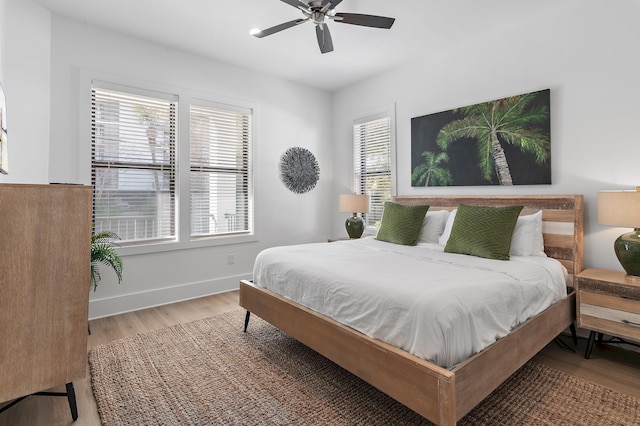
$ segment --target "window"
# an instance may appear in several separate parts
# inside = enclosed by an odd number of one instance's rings
[[[222,104],[191,98],[192,93],[176,89],[179,95],[156,92],[92,80],[91,134],[92,148],[91,174],[94,191],[93,211],[95,232],[114,231],[126,246],[146,246],[137,248],[130,252],[167,250],[221,244],[231,241],[245,240],[253,236],[251,153],[253,108]],[[147,244],[169,242],[173,245]]]
[[[392,200],[392,176],[391,172],[392,154],[392,146],[391,115],[386,113],[381,115],[354,121],[353,127],[354,149],[354,156],[355,192],[361,194],[368,194],[370,198],[370,204],[369,213],[363,215],[367,227],[377,227],[382,217],[384,202]]]
[[[176,143],[176,117],[177,109],[176,98],[172,96],[153,97],[94,87],[92,89],[92,183],[94,187],[93,208],[95,232],[110,231],[115,232],[123,242],[175,239],[176,171],[175,153]]]
[[[191,225],[191,236],[194,237],[250,231],[249,198],[250,171],[249,167],[251,130],[251,114],[249,110],[239,110],[193,101],[190,108],[190,133],[191,147],[190,151]]]

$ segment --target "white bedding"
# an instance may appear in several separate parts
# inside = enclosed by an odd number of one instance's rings
[[[560,263],[550,257],[512,256],[510,261],[491,260],[465,255],[445,253],[439,244],[424,244],[412,247],[378,241],[373,238],[354,240],[271,248],[261,252],[257,257],[254,269],[254,284],[266,288],[355,329],[373,338],[381,340],[443,367],[450,368],[506,335],[515,327],[566,296],[567,271]]]

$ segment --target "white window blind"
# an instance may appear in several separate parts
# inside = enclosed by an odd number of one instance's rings
[[[378,226],[382,216],[385,201],[390,201],[392,196],[391,185],[391,118],[387,116],[355,121],[353,126],[354,152],[355,193],[368,194],[370,198],[370,204],[369,213],[363,215],[367,227]]]
[[[252,110],[193,102],[190,107],[190,186],[191,236],[196,237],[236,233],[251,233],[251,216],[250,159]]]
[[[120,237],[123,243],[171,239],[175,239],[175,189],[176,167],[175,158],[177,99],[171,95],[146,96],[97,87],[95,82],[92,88],[92,183],[94,187],[93,207],[95,232],[112,231]]]

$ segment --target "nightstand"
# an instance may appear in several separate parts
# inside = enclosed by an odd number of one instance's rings
[[[603,333],[631,341],[640,342],[640,278],[631,277],[622,272],[597,269],[586,269],[577,275],[577,326],[591,331],[584,358],[590,358],[596,334],[598,332],[600,340]]]

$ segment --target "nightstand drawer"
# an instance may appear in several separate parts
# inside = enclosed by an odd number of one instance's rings
[[[621,320],[617,322],[602,318],[583,315],[579,325],[578,326],[587,329],[609,334],[613,336],[618,336],[628,340],[640,343],[640,326],[622,323]]]
[[[636,285],[627,285],[619,283],[612,283],[594,280],[584,279],[580,278],[579,288],[583,294],[590,293],[595,293],[599,294],[617,296],[631,300],[635,300],[640,305],[640,286]]]
[[[632,340],[640,341],[640,301],[622,296],[614,296],[580,291],[579,318],[579,326],[593,329],[613,335],[625,337]]]
[[[580,302],[581,308],[586,305],[592,305],[598,307],[610,308],[615,310],[619,310],[640,315],[640,300],[635,299],[624,295],[619,295],[601,294],[588,292],[581,289],[580,292]]]

